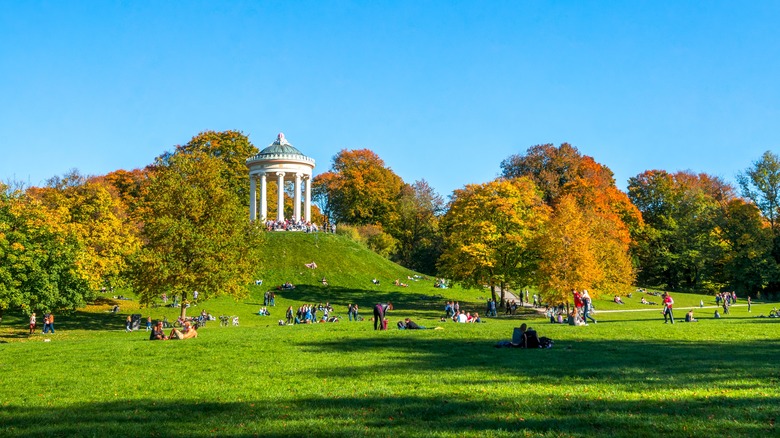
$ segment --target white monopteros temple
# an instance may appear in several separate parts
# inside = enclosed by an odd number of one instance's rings
[[[246,163],[249,169],[250,185],[250,219],[254,221],[257,217],[256,193],[258,179],[260,183],[260,219],[264,221],[268,219],[267,214],[267,184],[268,178],[274,178],[277,182],[277,221],[284,222],[284,181],[294,181],[294,197],[293,220],[311,222],[311,182],[315,165],[315,160],[304,155],[286,140],[283,133],[279,133],[275,141],[257,154],[247,159]],[[301,214],[301,207],[302,184],[304,185],[303,218]]]

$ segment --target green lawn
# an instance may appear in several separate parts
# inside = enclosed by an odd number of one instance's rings
[[[583,327],[553,325],[533,313],[487,320],[484,324],[462,325],[438,322],[446,299],[459,299],[465,308],[482,312],[487,290],[434,289],[432,279],[411,282],[408,288],[393,287],[390,280],[407,272],[354,249],[366,264],[351,272],[326,254],[312,250],[298,260],[265,261],[257,268],[267,287],[254,287],[246,300],[215,299],[193,309],[241,316],[240,327],[220,327],[212,321],[195,341],[149,342],[145,331],[124,333],[124,315],[107,314],[110,299],[57,320],[57,334],[26,336],[22,315],[6,315],[0,333],[0,436],[348,436],[660,436],[777,436],[780,374],[778,370],[780,319],[756,318],[772,309],[773,304],[754,305],[750,315],[745,306],[736,306],[724,319],[712,320],[712,308],[695,311],[701,322],[685,324],[683,306],[699,306],[699,295],[675,294],[677,324],[663,324],[659,306],[642,306],[636,292],[624,307],[612,304],[609,297],[596,301],[598,323]],[[399,308],[390,314],[391,325],[406,315],[429,327],[442,326],[443,330],[373,332],[370,321],[281,327],[275,324],[287,306],[330,300],[343,315],[347,302],[358,301],[368,315],[371,303],[391,297]],[[508,339],[520,323],[525,321],[556,342],[549,350],[495,349],[495,342]],[[280,293],[271,317],[254,316],[268,287],[297,275],[295,291]],[[334,244],[346,262],[357,264],[348,253],[352,243],[322,235],[316,245]],[[274,237],[266,244],[284,246],[288,252],[297,245],[313,244],[306,236]],[[144,316],[176,315],[177,308],[140,309]],[[296,265],[314,259],[321,268],[308,272]],[[122,303],[123,313],[138,311],[133,301]],[[318,283],[324,271],[331,285],[326,287]],[[375,275],[383,281],[378,288],[369,283]],[[607,310],[649,309],[636,312],[607,312]]]

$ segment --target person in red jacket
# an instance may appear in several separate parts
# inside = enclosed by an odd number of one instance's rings
[[[665,323],[671,322],[674,325],[673,308],[674,301],[669,293],[665,292],[663,295],[663,312]]]

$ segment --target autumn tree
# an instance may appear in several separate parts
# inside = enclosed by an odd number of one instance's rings
[[[375,153],[367,149],[359,150],[341,150],[334,158],[330,171],[317,176],[313,182],[313,188],[318,200],[326,200],[325,211],[330,212],[330,219],[354,225],[379,224],[385,227],[393,221],[403,182]]]
[[[539,189],[545,202],[550,205],[563,194],[564,186],[578,176],[579,167],[583,157],[577,148],[566,142],[557,147],[552,144],[537,145],[528,149],[525,154],[515,154],[501,162],[502,176],[506,178],[515,178],[523,176],[531,178]]]
[[[494,300],[497,286],[501,291],[500,302],[504,301],[504,291],[507,287],[524,286],[532,281],[538,257],[531,243],[548,217],[549,209],[543,202],[533,182],[526,177],[511,180],[501,179],[483,184],[472,184],[454,192],[447,212],[443,217],[441,225],[444,237],[444,250],[439,262],[439,269],[442,274],[468,286],[478,287],[490,285]]]
[[[634,281],[635,273],[630,251],[633,236],[641,231],[643,226],[642,216],[624,192],[620,191],[616,186],[612,171],[589,156],[584,156],[572,145],[565,143],[559,147],[549,144],[530,147],[525,154],[514,155],[503,161],[501,166],[505,178],[526,177],[532,179],[541,189],[545,201],[557,210],[562,199],[566,198],[575,203],[591,235],[598,235],[598,239],[588,240],[589,249],[598,264],[599,280],[590,285],[591,295],[595,297],[603,293],[620,293]],[[565,289],[570,290],[576,286],[572,285]]]
[[[60,218],[62,227],[66,227],[82,242],[84,251],[80,252],[78,266],[82,277],[87,279],[92,290],[105,286],[124,286],[125,282],[129,258],[140,248],[140,242],[137,236],[137,227],[131,224],[127,214],[127,208],[117,190],[103,178],[87,177],[81,175],[76,171],[72,171],[62,176],[50,179],[47,187],[29,189],[30,195],[41,201],[41,206],[49,214],[55,214]]]
[[[244,205],[235,195],[229,182],[224,178],[229,168],[224,161],[202,152],[195,151],[187,153],[177,153],[159,161],[151,172],[144,202],[142,238],[144,244],[135,261],[133,279],[142,303],[149,303],[163,291],[175,294],[198,290],[204,299],[221,295],[240,297],[246,293],[245,286],[253,276],[253,263],[261,236],[258,230],[249,222]]]
[[[607,269],[600,263],[599,256],[594,243],[601,237],[596,234],[597,228],[590,223],[592,219],[585,216],[573,196],[569,195],[559,199],[554,212],[543,232],[539,234],[534,242],[539,254],[538,268],[535,272],[535,279],[543,300],[549,303],[567,303],[571,298],[570,290],[575,289],[579,290],[586,289],[592,290],[604,281]]]
[[[81,241],[60,215],[60,210],[44,209],[39,200],[19,190],[10,190],[0,182],[0,319],[5,309],[18,308],[28,314],[34,311],[46,311],[60,309],[75,309],[83,306],[94,297],[95,291],[91,288],[79,265],[84,249]]]

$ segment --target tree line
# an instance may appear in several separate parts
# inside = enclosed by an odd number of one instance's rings
[[[629,179],[628,194],[617,189],[611,170],[567,143],[537,145],[500,162],[501,173],[495,180],[454,190],[447,203],[424,179],[407,184],[371,150],[342,150],[334,156],[329,170],[316,176],[313,181],[314,221],[339,223],[338,230],[400,264],[426,274],[444,276],[471,286],[489,285],[498,300],[506,289],[535,285],[549,302],[567,301],[569,289],[591,289],[592,295],[620,293],[634,283],[680,291],[715,291],[733,289],[756,296],[780,291],[780,159],[769,151],[738,176],[738,188],[707,174],[650,170]],[[259,151],[243,133],[207,131],[163,154],[143,169],[119,170],[100,176],[84,176],[75,171],[52,178],[42,187],[25,187],[15,183],[0,184],[0,318],[5,309],[39,310],[74,309],[88,303],[104,288],[132,288],[146,305],[162,292],[173,294],[198,290],[203,298],[245,294],[263,235],[261,226],[248,222],[249,182],[245,159]],[[290,191],[285,203],[286,216],[291,216],[293,195]]]

